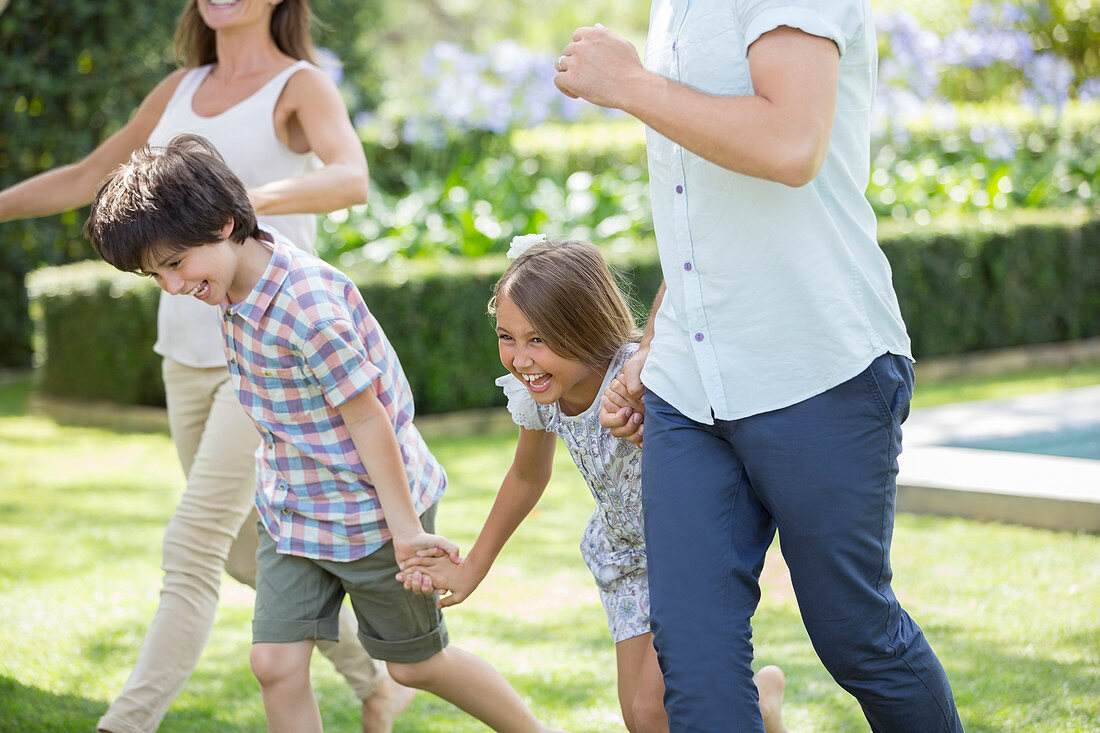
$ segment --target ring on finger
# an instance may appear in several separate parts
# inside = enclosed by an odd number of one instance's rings
[[[555,63],[555,67],[557,71],[561,72],[565,72],[564,63],[565,59],[565,55],[560,55]]]

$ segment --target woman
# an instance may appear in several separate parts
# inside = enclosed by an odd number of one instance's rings
[[[366,202],[368,190],[367,163],[338,91],[322,70],[312,64],[309,0],[189,0],[176,27],[176,52],[185,65],[160,82],[140,105],[131,121],[80,162],[42,173],[0,193],[0,221],[58,213],[91,202],[100,180],[143,144],[162,144],[183,131],[210,139],[244,183],[262,224],[280,230],[296,243],[312,248],[316,238],[315,214]],[[121,693],[99,722],[99,730],[120,733],[155,730],[194,669],[213,624],[222,571],[254,587],[256,534],[252,503],[257,432],[238,403],[224,361],[216,310],[184,296],[161,295],[155,350],[161,355],[171,433],[187,478],[185,492],[167,529],[163,547],[164,581],[160,603],[133,670]],[[346,607],[341,614],[341,643],[317,645],[334,663],[363,701],[363,730],[389,730],[394,716],[410,702],[413,693],[379,673],[358,642],[354,617]]]

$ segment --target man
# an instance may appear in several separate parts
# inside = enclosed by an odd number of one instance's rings
[[[558,60],[556,83],[565,94],[626,111],[645,123],[655,230],[665,277],[641,349],[606,395],[603,422],[619,435],[640,443],[644,395],[643,496],[655,642],[667,685],[665,701],[672,731],[763,731],[752,682],[751,618],[759,599],[758,579],[766,551],[777,529],[807,630],[818,654],[838,683],[858,698],[873,731],[962,731],[948,680],[932,649],[893,595],[889,559],[898,453],[912,388],[911,352],[886,260],[876,242],[874,213],[863,195],[869,174],[870,111],[876,78],[876,40],[867,0],[654,1],[644,67],[631,43],[600,26],[578,29]]]

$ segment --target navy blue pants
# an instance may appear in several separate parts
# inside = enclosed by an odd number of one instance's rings
[[[898,603],[891,588],[890,552],[901,428],[912,396],[913,372],[908,359],[885,353],[856,377],[828,391],[790,407],[737,420],[703,424],[688,419],[654,393],[647,391],[642,476],[653,632],[666,685],[665,703],[672,731],[764,733],[750,663],[753,657],[750,622],[760,597],[758,581],[766,552],[777,530],[806,630],[823,664],[838,683],[858,700],[873,731],[927,733],[962,730],[947,676],[920,629]]]

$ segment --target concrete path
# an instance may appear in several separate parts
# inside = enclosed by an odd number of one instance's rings
[[[955,447],[988,439],[1067,430],[1093,430],[1100,434],[1100,386],[1030,395],[1013,399],[956,404],[914,411],[904,425],[904,451],[899,460],[897,511],[939,514],[1023,524],[1042,528],[1100,533],[1100,460]]]

